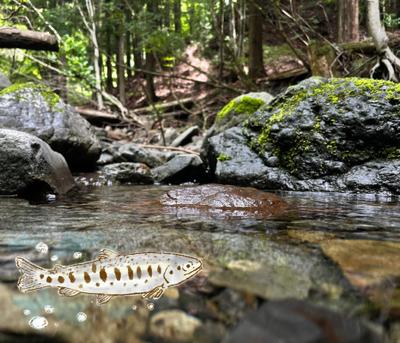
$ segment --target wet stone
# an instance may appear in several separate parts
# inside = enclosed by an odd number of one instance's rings
[[[103,167],[102,172],[105,177],[109,180],[116,181],[120,183],[143,184],[153,184],[153,177],[152,179],[150,168],[145,165],[146,164],[138,163],[120,162],[122,163],[115,163],[107,165]]]
[[[251,313],[231,332],[228,338],[223,342],[230,343],[255,342],[263,343],[275,342],[290,343],[338,342],[367,343],[378,343],[382,341],[381,338],[371,331],[357,319],[353,319],[348,317],[311,304],[305,301],[293,300],[284,300],[282,301],[272,301],[265,304],[258,310]]]

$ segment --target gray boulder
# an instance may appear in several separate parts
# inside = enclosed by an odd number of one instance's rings
[[[341,191],[386,192],[400,194],[400,117],[398,113],[400,106],[400,89],[397,84],[390,82],[356,78],[336,79],[310,78],[289,89],[284,93],[249,117],[243,128],[231,129],[208,139],[203,152],[213,176],[220,182],[236,184],[246,184],[261,188],[309,191]]]
[[[195,155],[183,154],[179,155],[179,154],[174,157],[164,164],[158,167],[152,169],[152,174],[154,179],[159,182],[164,183],[168,183],[177,184],[187,182],[198,182],[204,178],[205,174],[203,163],[201,159]]]
[[[28,197],[33,197],[42,195],[51,192],[51,193],[64,194],[74,187],[74,181],[65,160],[61,154],[53,151],[47,143],[36,137],[26,133],[13,130],[4,129],[0,129],[0,194],[5,195],[11,195],[16,194]]]
[[[101,152],[100,144],[89,123],[73,110],[71,106],[67,105],[54,93],[46,87],[36,85],[31,83],[25,84],[16,84],[4,89],[0,93],[0,128],[6,128],[13,129],[30,133],[42,139],[46,142],[56,151],[62,154],[67,161],[71,169],[76,170],[81,170],[88,169],[94,166]]]
[[[145,184],[152,184],[153,180],[150,169],[149,167],[141,163],[122,162],[120,163],[115,163],[107,165],[102,169],[102,173],[107,179],[112,181],[116,181],[120,183]]]

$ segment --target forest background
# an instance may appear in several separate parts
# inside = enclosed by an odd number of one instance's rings
[[[13,83],[25,82],[44,83],[84,114],[105,119],[109,113],[130,123],[141,122],[140,115],[153,115],[155,124],[165,125],[165,121],[191,117],[205,128],[210,125],[218,109],[232,97],[250,91],[265,90],[275,94],[285,87],[311,75],[328,76],[358,76],[384,78],[388,76],[378,63],[379,54],[368,32],[368,1],[350,0],[199,0],[195,1],[175,0],[2,0],[0,11],[0,26],[48,32],[57,37],[59,45],[57,52],[10,49],[0,49],[0,72],[8,76]],[[380,18],[386,29],[393,52],[396,56],[400,47],[400,2],[396,0],[380,0]]]

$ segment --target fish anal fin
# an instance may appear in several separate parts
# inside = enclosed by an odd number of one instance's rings
[[[63,287],[60,287],[58,290],[58,294],[62,296],[71,297],[78,295],[80,292],[76,290],[71,289]]]
[[[97,305],[101,305],[106,303],[113,297],[110,295],[103,294],[99,294],[97,295],[96,296],[96,303]]]
[[[158,286],[156,287],[150,291],[142,295],[143,298],[148,299],[155,299],[155,300],[160,298],[164,293],[165,292],[165,288],[162,286]]]
[[[107,258],[111,258],[119,256],[120,255],[116,252],[110,249],[102,249],[99,254],[98,257],[100,259]]]

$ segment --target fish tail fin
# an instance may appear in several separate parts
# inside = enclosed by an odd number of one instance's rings
[[[40,267],[26,259],[22,257],[15,257],[16,266],[21,274],[17,284],[18,289],[23,293],[32,292],[38,289],[46,287],[46,284],[41,280],[39,276],[39,272],[41,271],[45,272],[46,270],[44,268]]]

